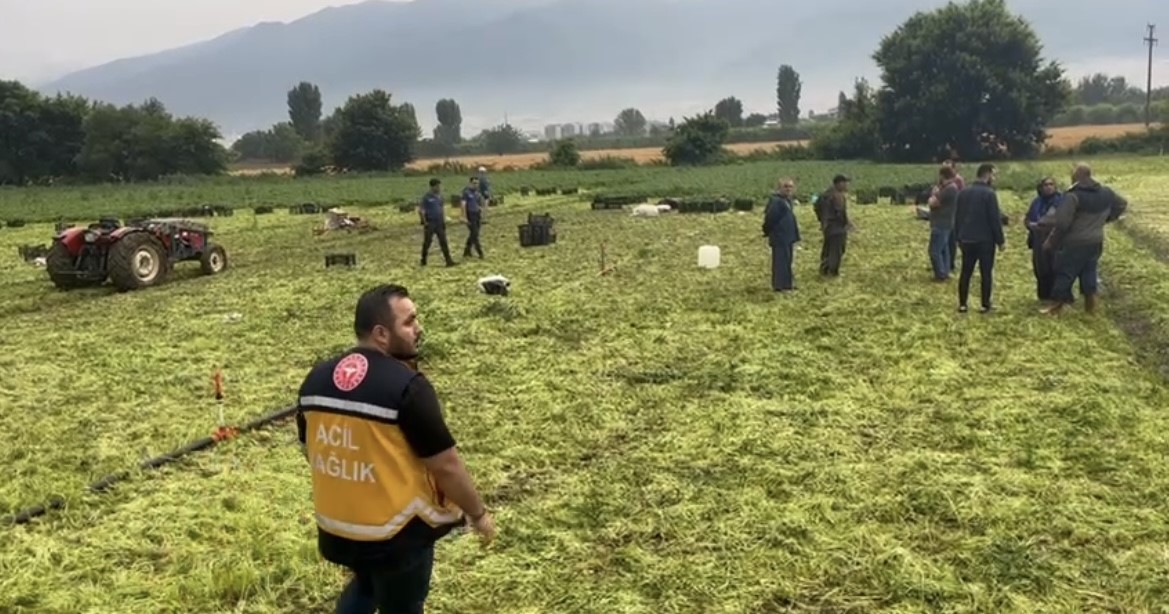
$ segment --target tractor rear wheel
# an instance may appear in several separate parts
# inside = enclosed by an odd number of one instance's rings
[[[143,232],[134,232],[123,237],[111,246],[108,259],[110,279],[118,289],[124,291],[135,290],[156,285],[162,282],[169,271],[169,264],[164,246],[152,236]]]
[[[228,268],[228,261],[225,249],[220,245],[212,243],[208,243],[200,257],[201,268],[203,273],[207,275],[212,275],[220,273]]]
[[[96,286],[101,284],[104,280],[88,280],[71,273],[76,269],[74,256],[70,254],[66,246],[60,242],[55,242],[50,249],[46,257],[46,269],[51,281],[56,287],[66,290]]]

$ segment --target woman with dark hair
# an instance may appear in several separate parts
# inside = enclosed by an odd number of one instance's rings
[[[1046,177],[1037,184],[1037,196],[1031,204],[1025,219],[1028,230],[1028,247],[1032,252],[1033,273],[1036,279],[1038,301],[1050,301],[1055,278],[1054,265],[1054,251],[1043,249],[1043,245],[1052,228],[1049,224],[1040,225],[1040,220],[1058,207],[1063,197],[1056,186],[1054,178]]]

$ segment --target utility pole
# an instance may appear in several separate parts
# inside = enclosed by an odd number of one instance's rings
[[[1145,115],[1145,124],[1147,129],[1151,123],[1151,101],[1152,81],[1153,49],[1158,41],[1154,36],[1156,24],[1147,24],[1148,35],[1143,39],[1148,46],[1148,64]]]

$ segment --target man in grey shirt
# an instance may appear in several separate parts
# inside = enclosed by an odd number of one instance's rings
[[[929,255],[935,281],[947,281],[953,269],[953,255],[949,248],[953,231],[959,189],[954,168],[944,165],[939,171],[940,189],[929,199],[929,218],[930,226]]]
[[[1055,252],[1055,278],[1052,294],[1053,304],[1042,312],[1053,316],[1075,301],[1072,291],[1073,285],[1078,278],[1081,292],[1084,296],[1086,312],[1093,313],[1097,305],[1098,264],[1103,250],[1105,225],[1119,219],[1127,209],[1127,201],[1092,178],[1090,166],[1082,163],[1076,166],[1072,176],[1073,185],[1065,194],[1060,206],[1040,220],[1040,225],[1048,225],[1053,229],[1043,248]]]

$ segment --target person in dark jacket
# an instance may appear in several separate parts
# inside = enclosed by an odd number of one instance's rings
[[[979,269],[981,285],[981,313],[989,313],[992,309],[993,271],[997,248],[1000,252],[1006,248],[999,203],[993,185],[997,169],[991,164],[983,164],[978,167],[976,180],[959,193],[956,206],[955,229],[962,257],[962,266],[958,284],[959,312],[967,313],[969,289],[975,266]]]
[[[1050,251],[1042,249],[1051,227],[1045,224],[1042,228],[1039,223],[1048,213],[1057,208],[1063,196],[1057,189],[1054,178],[1048,177],[1041,180],[1037,187],[1037,196],[1032,202],[1025,218],[1028,234],[1027,245],[1032,253],[1033,272],[1036,279],[1038,301],[1050,301],[1055,278],[1054,265],[1054,254]]]
[[[781,292],[795,290],[793,269],[794,251],[795,244],[800,241],[800,233],[791,198],[795,190],[795,182],[790,179],[783,179],[779,184],[778,190],[771,198],[765,211],[762,230],[769,243],[772,253],[772,289]]]
[[[818,219],[820,223],[824,241],[822,246],[820,272],[824,276],[839,277],[842,260],[846,250],[847,237],[852,228],[847,211],[847,196],[849,179],[843,175],[837,175],[833,180],[833,185],[818,198],[815,205]]]
[[[481,259],[485,258],[480,242],[480,234],[482,222],[483,208],[486,204],[481,189],[478,177],[470,177],[468,186],[463,190],[461,198],[461,210],[463,219],[468,228],[468,235],[463,254],[464,258],[470,258],[473,248]]]
[[[1075,301],[1072,291],[1073,284],[1079,279],[1080,292],[1084,295],[1086,312],[1093,313],[1097,305],[1098,264],[1103,250],[1105,225],[1119,219],[1127,209],[1127,201],[1112,190],[1093,179],[1089,165],[1082,163],[1076,166],[1072,176],[1073,183],[1054,212],[1042,220],[1051,225],[1051,232],[1044,244],[1044,249],[1054,252],[1055,279],[1052,294],[1053,305],[1042,311],[1053,316]]]
[[[434,178],[429,181],[430,190],[422,198],[418,210],[421,223],[424,228],[424,239],[421,254],[421,265],[426,267],[429,252],[433,239],[437,236],[447,267],[453,266],[456,264],[451,257],[447,238],[445,220],[445,205],[441,192],[441,180]]]
[[[929,199],[929,215],[930,227],[929,256],[935,280],[940,281],[948,280],[954,268],[952,264],[950,247],[956,210],[957,199],[960,189],[957,184],[955,171],[950,167],[943,166],[939,171],[942,187]]]

